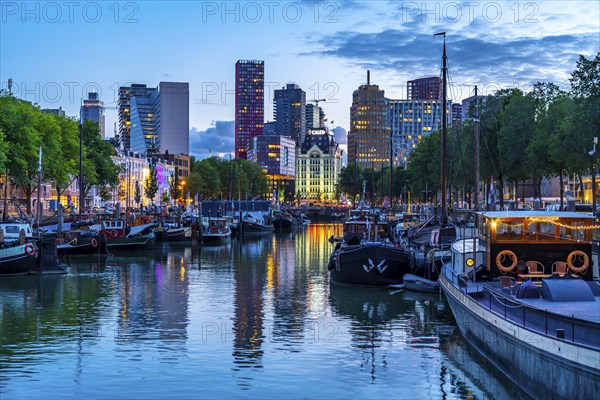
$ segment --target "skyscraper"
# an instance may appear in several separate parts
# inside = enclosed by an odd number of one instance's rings
[[[119,125],[118,138],[116,141],[119,147],[121,147],[126,150],[130,149],[131,112],[130,107],[130,102],[132,97],[143,98],[149,98],[155,90],[154,88],[149,88],[144,84],[133,84],[130,86],[119,87],[118,113],[119,119]]]
[[[393,142],[393,157],[394,165],[406,165],[410,152],[416,147],[423,137],[441,129],[442,113],[442,103],[434,100],[388,100],[390,109],[389,112],[389,120]]]
[[[88,99],[84,99],[83,104],[80,108],[80,121],[83,123],[86,119],[94,121],[98,123],[100,132],[103,138],[105,137],[105,118],[104,107],[103,102],[99,100],[98,93],[94,92],[90,92],[88,95]]]
[[[158,88],[147,88],[146,85],[134,84],[129,87],[121,87],[119,91],[119,143],[126,150],[130,150],[141,154],[154,153],[189,154],[189,84],[176,82],[160,82]]]
[[[306,135],[306,115],[305,111],[306,101],[306,93],[297,85],[288,83],[285,87],[274,92],[274,116],[278,134],[284,136],[289,136],[296,142],[296,146],[300,146],[303,142]]]
[[[350,110],[350,131],[348,135],[348,164],[355,164],[361,168],[373,168],[377,170],[389,166],[390,152],[390,128],[388,119],[389,107],[384,91],[379,89],[379,85],[370,85],[370,73],[367,71],[367,84],[359,86],[353,93],[353,100]]]
[[[407,82],[407,100],[432,100],[441,101],[441,88],[442,82],[440,77],[435,76],[431,77],[422,78],[410,81]]]
[[[262,135],[263,131],[264,115],[264,61],[254,60],[240,60],[236,62],[235,73],[236,73],[235,82],[235,154],[236,158],[247,158],[247,152],[250,138]]]
[[[310,104],[306,104],[306,126],[307,130],[310,129],[315,129],[324,128],[325,126],[324,122],[325,114],[322,108],[318,105],[309,103]]]

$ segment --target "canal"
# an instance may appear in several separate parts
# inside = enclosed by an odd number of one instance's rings
[[[42,398],[47,399],[146,399],[239,398],[334,399],[361,398],[427,399],[524,398],[524,394],[467,347],[458,334],[453,316],[443,296],[404,291],[330,286],[327,263],[332,246],[326,238],[342,233],[340,225],[312,225],[298,232],[233,241],[221,246],[191,246],[183,244],[157,244],[155,250],[103,258],[83,257],[66,259],[69,274],[0,278],[0,399]]]

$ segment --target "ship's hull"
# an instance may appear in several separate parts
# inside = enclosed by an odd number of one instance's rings
[[[124,237],[111,240],[107,241],[107,246],[108,250],[113,251],[133,251],[145,249],[150,248],[155,244],[156,239],[154,235],[143,236],[145,237],[128,238]]]
[[[5,275],[22,275],[30,273],[35,268],[37,260],[37,250],[36,248],[33,254],[28,254],[25,247],[29,245],[35,247],[32,242],[20,245],[14,245],[0,248],[0,276]]]
[[[252,222],[247,221],[243,221],[242,224],[242,230],[243,234],[255,234],[270,233],[274,232],[274,227],[271,225],[260,224]]]
[[[441,285],[461,333],[468,343],[508,377],[534,398],[555,399],[586,399],[595,398],[600,392],[600,375],[598,351],[589,347],[544,335],[502,318],[468,296],[442,274],[440,278]]]
[[[342,246],[334,255],[333,265],[331,271],[331,282],[337,284],[341,284],[365,286],[388,286],[402,283],[404,274],[409,273],[410,269],[409,255],[406,252],[399,248],[387,245],[375,244],[347,246]]]

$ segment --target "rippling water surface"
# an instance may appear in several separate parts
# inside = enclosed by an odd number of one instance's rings
[[[340,235],[340,225],[312,225],[302,231],[249,239],[220,246],[159,245],[152,251],[100,258],[88,257],[67,259],[70,274],[57,276],[0,277],[0,399],[33,398],[55,399],[86,398],[169,399],[186,398],[361,398],[404,399],[519,398],[524,395],[468,349],[457,334],[454,319],[443,296],[391,290],[330,286],[326,264],[332,247],[327,238]]]

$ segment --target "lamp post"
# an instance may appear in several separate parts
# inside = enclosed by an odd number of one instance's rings
[[[592,157],[591,164],[591,179],[592,201],[592,212],[595,219],[596,216],[596,203],[597,205],[596,192],[595,171],[596,165],[595,160],[596,162],[596,146],[598,142],[598,137],[594,137],[593,142],[593,150],[587,153]]]

